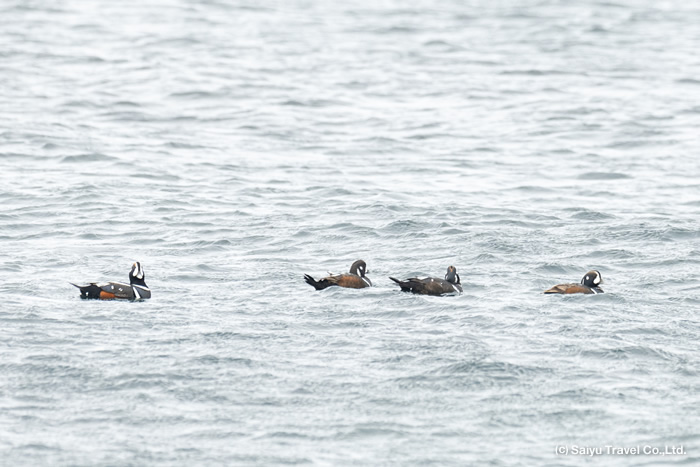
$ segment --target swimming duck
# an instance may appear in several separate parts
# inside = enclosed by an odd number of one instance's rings
[[[351,266],[349,273],[334,275],[332,274],[317,281],[309,275],[305,273],[304,278],[306,282],[317,290],[321,290],[332,286],[336,286],[348,288],[363,288],[372,286],[370,279],[366,275],[367,271],[365,261],[361,260],[356,260]]]
[[[82,299],[97,299],[108,300],[115,299],[132,300],[147,299],[151,298],[151,292],[145,282],[145,274],[143,269],[139,262],[135,262],[132,266],[131,270],[129,274],[130,284],[126,284],[117,282],[97,283],[92,283],[83,286],[71,284],[80,289],[80,295]]]
[[[573,283],[556,285],[545,291],[544,294],[573,294],[577,293],[590,294],[597,294],[604,293],[602,289],[598,286],[603,283],[602,277],[599,271],[595,270],[591,270],[585,274],[585,275],[582,279],[580,284],[575,284]]]
[[[455,293],[462,293],[462,288],[460,278],[454,266],[449,266],[444,279],[428,277],[426,278],[410,278],[403,281],[389,277],[400,286],[402,291],[411,292],[415,294],[436,295],[441,295]]]

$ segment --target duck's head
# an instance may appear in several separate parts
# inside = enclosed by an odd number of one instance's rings
[[[132,266],[131,270],[129,274],[130,281],[131,283],[136,282],[144,282],[145,278],[145,273],[140,263],[141,262],[135,262]]]
[[[457,273],[456,267],[450,265],[447,269],[447,273],[445,276],[445,280],[446,280],[451,283],[456,284],[461,284],[460,278],[458,274]]]
[[[359,275],[361,277],[365,277],[365,274],[368,273],[367,268],[365,261],[361,260],[356,260],[352,265],[350,269],[350,273],[353,274]]]
[[[603,283],[602,277],[599,271],[595,270],[591,270],[585,274],[581,281],[582,285],[593,288],[598,286]]]

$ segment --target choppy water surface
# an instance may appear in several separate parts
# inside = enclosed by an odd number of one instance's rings
[[[243,2],[147,1],[133,2],[4,2],[0,7],[0,409],[0,453],[6,465],[401,464],[465,465],[690,464],[700,463],[700,319],[700,138],[700,8],[693,2],[596,1],[408,2]],[[154,299],[143,303],[83,302],[68,281],[126,280],[132,261],[143,263]],[[401,294],[387,276],[442,275],[450,263],[458,267],[466,293],[456,297],[424,297]],[[359,258],[367,261],[374,289],[313,291],[301,277],[343,271]],[[556,456],[555,446],[605,447],[682,446],[685,454],[674,456]],[[578,279],[590,268],[601,270],[606,294],[595,296],[543,296],[542,289]]]

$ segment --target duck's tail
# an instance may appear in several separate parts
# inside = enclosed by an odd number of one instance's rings
[[[307,284],[311,285],[313,287],[317,290],[322,290],[332,285],[329,281],[325,280],[316,281],[314,278],[307,274],[306,275],[305,273],[304,278]]]

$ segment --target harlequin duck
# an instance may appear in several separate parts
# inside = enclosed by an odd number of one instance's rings
[[[332,274],[317,281],[309,275],[305,273],[304,278],[306,282],[317,290],[321,290],[332,286],[336,286],[348,288],[363,288],[372,286],[370,279],[365,274],[369,271],[366,271],[366,263],[361,260],[357,260],[352,265],[349,273],[334,275]]]
[[[588,271],[582,279],[580,284],[573,284],[573,283],[557,285],[545,291],[544,294],[573,294],[577,293],[590,294],[597,294],[604,293],[602,289],[598,287],[603,281],[600,272],[596,270]]]
[[[143,269],[139,262],[135,262],[132,266],[129,276],[130,280],[130,284],[114,282],[100,283],[92,283],[82,286],[71,284],[80,289],[80,295],[82,299],[100,299],[104,300],[117,299],[132,300],[147,299],[151,298],[151,292],[145,282],[145,274]]]
[[[389,278],[400,285],[402,291],[409,292],[416,294],[435,295],[439,295],[455,293],[462,293],[461,281],[454,266],[449,266],[444,279],[434,278],[430,277],[421,279],[417,278],[411,278],[401,281],[391,277]]]

